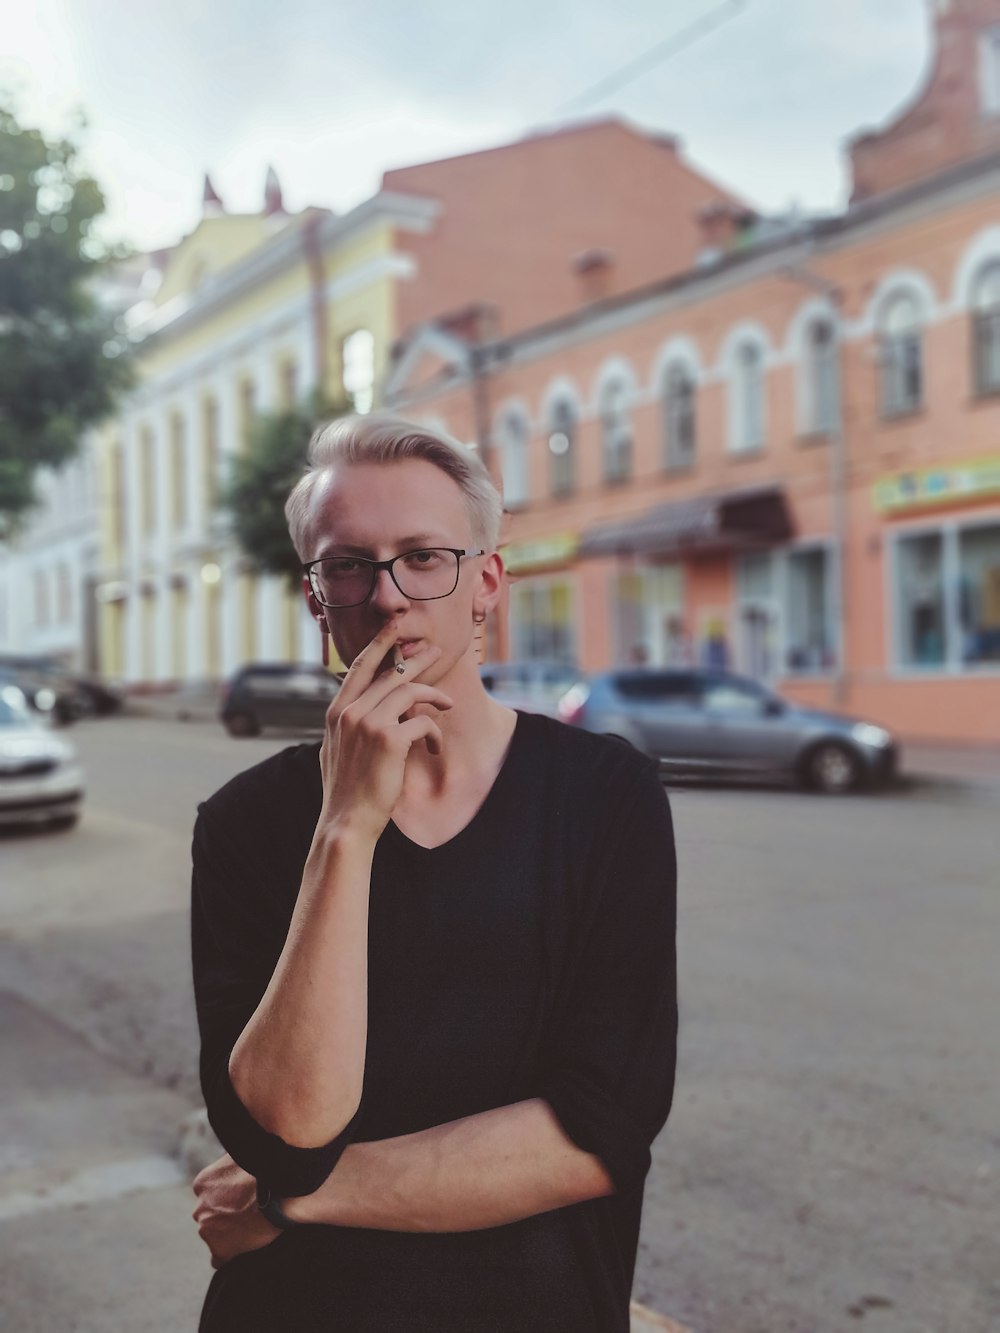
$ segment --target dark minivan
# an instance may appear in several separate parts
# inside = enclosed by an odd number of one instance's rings
[[[265,727],[299,730],[322,730],[327,709],[340,688],[340,681],[322,665],[295,663],[252,663],[244,666],[235,673],[226,686],[219,716],[230,735],[236,737],[256,736]]]

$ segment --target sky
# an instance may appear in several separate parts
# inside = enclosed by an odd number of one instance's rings
[[[619,114],[642,127],[679,135],[687,159],[761,209],[831,211],[847,202],[843,142],[861,129],[883,125],[917,92],[929,61],[928,0],[526,0],[479,6],[454,0],[366,0],[365,4],[334,6],[327,0],[168,0],[160,5],[124,0],[22,0],[7,7],[0,35],[0,97],[13,103],[23,122],[61,132],[82,112],[84,156],[108,198],[107,234],[143,249],[172,244],[197,224],[206,170],[231,212],[260,209],[266,167],[276,167],[290,211],[315,203],[343,212],[376,191],[383,170],[503,143],[572,120]],[[717,27],[613,93],[564,109],[593,86],[694,24],[714,22]]]

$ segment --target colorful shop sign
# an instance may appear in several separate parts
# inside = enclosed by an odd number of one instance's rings
[[[572,533],[564,533],[529,541],[509,544],[500,551],[507,572],[513,575],[526,573],[534,570],[564,565],[574,557],[579,547],[579,535]]]
[[[874,487],[875,508],[884,513],[960,500],[982,498],[1000,494],[1000,454],[964,462],[921,469],[890,475],[877,481]]]

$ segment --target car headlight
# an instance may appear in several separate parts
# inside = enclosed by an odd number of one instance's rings
[[[892,739],[890,733],[882,728],[871,724],[859,723],[852,727],[851,734],[853,738],[861,744],[876,748],[883,748],[889,745]]]

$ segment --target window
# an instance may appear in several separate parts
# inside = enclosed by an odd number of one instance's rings
[[[215,507],[218,487],[220,455],[219,432],[219,403],[213,395],[203,399],[202,416],[202,458],[204,501],[206,512],[211,512]]]
[[[611,484],[621,484],[630,478],[632,470],[632,434],[629,410],[629,388],[624,379],[618,377],[608,382],[601,391],[599,405],[604,482]]]
[[[576,657],[572,591],[570,583],[563,579],[531,579],[514,582],[510,591],[510,615],[512,656],[517,659],[542,658],[573,662]]]
[[[139,442],[140,464],[140,502],[143,534],[148,536],[154,533],[157,525],[156,517],[155,439],[150,428],[144,428],[141,433]]]
[[[114,441],[109,453],[112,538],[115,549],[113,559],[113,564],[124,559],[124,548],[127,537],[127,520],[128,508],[125,484],[124,461],[124,451],[120,441]]]
[[[809,325],[806,344],[806,428],[808,433],[829,435],[835,432],[839,418],[839,394],[836,333],[832,322],[818,318]]]
[[[58,624],[68,624],[72,619],[72,588],[70,568],[65,562],[60,562],[56,570],[57,584],[57,604],[56,617]]]
[[[915,297],[908,293],[896,296],[885,308],[880,331],[879,359],[881,364],[881,398],[883,415],[891,417],[919,410],[922,400],[922,341],[919,309]]]
[[[985,268],[977,280],[974,297],[973,334],[975,364],[974,369],[976,393],[982,395],[1000,392],[1000,263],[994,263]]]
[[[789,552],[787,556],[785,662],[788,674],[832,669],[835,661],[834,634],[830,589],[831,568],[830,553],[825,547]]]
[[[256,386],[252,378],[245,378],[240,381],[238,393],[239,411],[239,435],[241,449],[246,450],[249,445],[256,418]]]
[[[548,441],[550,494],[557,497],[569,495],[573,490],[575,483],[575,448],[577,423],[574,405],[567,397],[556,401],[550,417]]]
[[[983,114],[989,116],[1000,114],[1000,27],[993,27],[980,34],[980,104]]]
[[[900,661],[906,667],[943,667],[946,659],[945,624],[945,594],[943,564],[943,537],[939,532],[900,539],[898,547],[897,576],[897,607],[899,619]]]
[[[45,570],[35,570],[33,577],[35,623],[36,628],[47,628],[50,622],[49,581]]]
[[[1000,524],[963,530],[958,535],[958,615],[961,636],[960,659],[963,665],[991,663],[1000,664]]]
[[[698,677],[690,673],[678,672],[646,672],[636,675],[622,674],[614,678],[615,689],[626,698],[641,702],[654,702],[663,706],[692,707],[700,701],[701,686]]]
[[[281,405],[284,410],[290,412],[295,409],[298,399],[298,367],[296,361],[289,357],[282,361],[279,372],[279,393]]]
[[[764,443],[764,367],[762,350],[758,344],[744,341],[737,350],[734,372],[733,392],[734,430],[733,436],[735,451],[748,451],[761,448]]]
[[[171,515],[174,529],[181,530],[187,525],[186,485],[185,431],[183,417],[178,413],[173,413],[170,424]]]
[[[665,437],[664,464],[667,469],[680,469],[689,467],[694,461],[696,444],[695,383],[687,368],[679,363],[675,363],[667,369],[664,385],[664,423]]]
[[[499,432],[499,439],[504,505],[509,510],[522,506],[528,501],[528,455],[529,423],[520,411],[510,410],[502,416]]]
[[[374,395],[375,365],[374,356],[374,337],[369,330],[361,329],[352,333],[344,339],[342,350],[342,377],[344,390],[349,395],[355,412],[365,414],[372,410]]]
[[[703,705],[707,711],[714,714],[738,718],[753,718],[762,716],[770,696],[751,683],[727,677],[723,677],[706,685],[703,696]]]

